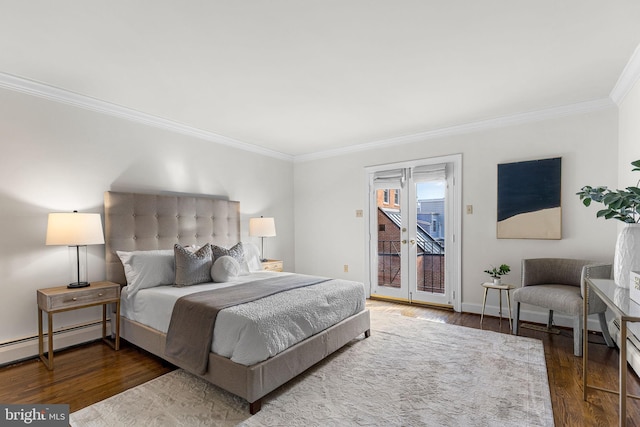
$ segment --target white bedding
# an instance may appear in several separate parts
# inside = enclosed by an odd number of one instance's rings
[[[363,284],[345,280],[334,279],[321,283],[280,293],[255,301],[224,309],[218,314],[213,335],[212,351],[237,363],[245,365],[251,365],[262,361],[364,309],[365,305],[365,293]],[[127,298],[126,286],[122,289],[121,314],[125,317],[165,333],[168,329],[174,304],[178,298],[188,294],[266,278],[278,274],[282,275],[291,274],[262,271],[239,277],[234,281],[226,283],[209,283],[185,287],[162,286],[140,290],[131,298]]]

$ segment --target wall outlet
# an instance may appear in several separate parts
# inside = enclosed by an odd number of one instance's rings
[[[348,272],[349,268],[349,267],[346,263],[344,266],[344,272]]]
[[[362,218],[363,216],[363,210],[356,210],[356,217],[358,218]]]

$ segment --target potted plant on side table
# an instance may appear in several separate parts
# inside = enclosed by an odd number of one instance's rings
[[[489,274],[492,278],[494,284],[497,285],[501,285],[501,276],[508,274],[510,271],[510,266],[506,264],[502,264],[498,267],[494,267],[493,265],[491,269],[484,270],[485,273]]]

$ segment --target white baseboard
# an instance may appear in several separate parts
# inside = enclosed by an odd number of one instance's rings
[[[537,311],[523,310],[521,307],[520,316],[520,321],[537,323],[546,325],[548,321],[548,311]],[[573,318],[558,312],[554,312],[554,325],[571,328],[573,328]],[[462,308],[463,312],[482,314],[482,305],[474,303],[463,303]],[[596,315],[591,315],[588,321],[588,330],[601,332],[599,321]],[[487,305],[485,309],[485,315],[498,317],[499,313],[499,306]],[[507,317],[508,309],[506,305],[506,301],[503,301],[503,317]],[[513,313],[515,313],[515,302],[512,306]]]
[[[102,325],[100,323],[72,329],[67,331],[54,332],[54,351],[87,342],[93,341],[102,337]],[[0,366],[13,363],[22,360],[38,356],[38,337],[36,336],[11,344],[0,346]],[[107,324],[107,332],[111,331],[109,321]],[[45,352],[47,347],[47,338],[45,335]]]

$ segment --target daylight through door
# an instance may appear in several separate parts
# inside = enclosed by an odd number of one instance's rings
[[[377,170],[369,174],[370,212],[370,272],[372,296],[388,298],[405,301],[452,306],[454,294],[448,272],[450,247],[454,242],[452,214],[453,164],[439,163],[435,164],[417,164],[399,168]]]

